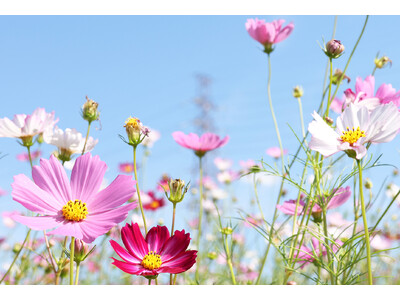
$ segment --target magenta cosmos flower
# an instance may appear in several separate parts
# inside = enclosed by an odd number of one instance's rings
[[[327,205],[327,209],[332,209],[338,207],[342,205],[350,198],[351,194],[350,186],[345,188],[333,189],[332,196],[324,197],[323,201],[326,202],[328,201]],[[290,200],[285,202],[281,205],[277,205],[277,208],[284,213],[288,215],[294,215],[296,211],[296,204],[297,200]],[[303,201],[304,195],[301,195],[301,200],[300,198],[297,211],[297,215],[303,214],[307,204]],[[312,209],[312,214],[320,214],[322,211],[321,207],[316,203],[315,203]]]
[[[265,46],[266,50],[270,49],[272,52],[272,45],[280,42],[287,38],[290,35],[294,28],[293,22],[282,28],[282,26],[285,20],[275,20],[268,24],[265,20],[260,20],[256,19],[248,19],[245,25],[246,29],[251,37]]]
[[[202,157],[207,152],[223,146],[229,141],[229,136],[227,136],[221,140],[219,136],[215,134],[211,133],[205,133],[200,137],[196,134],[190,133],[186,136],[183,132],[177,131],[172,134],[175,141],[180,145],[186,148],[194,150],[197,156]]]
[[[134,181],[130,175],[119,175],[107,188],[99,190],[108,165],[97,156],[92,157],[90,152],[77,158],[73,168],[70,182],[61,163],[52,155],[49,160],[41,159],[39,166],[34,166],[32,172],[33,183],[24,173],[14,177],[12,196],[14,200],[18,202],[28,209],[44,216],[31,217],[13,215],[13,219],[35,230],[47,230],[56,228],[48,233],[74,237],[90,244],[98,237],[109,231],[112,227],[121,222],[127,217],[129,211],[135,208],[138,204],[134,203],[121,206],[131,198],[135,192]]]
[[[113,264],[126,273],[143,276],[150,278],[155,278],[161,273],[169,273],[176,274],[184,272],[191,268],[196,261],[197,254],[197,250],[186,250],[190,241],[190,234],[183,231],[175,231],[174,235],[170,237],[170,234],[166,226],[157,226],[150,229],[144,239],[137,223],[131,225],[127,224],[122,228],[121,233],[123,243],[126,248],[121,247],[118,243],[113,240],[110,241],[111,245],[115,251],[124,261],[120,261],[114,258]]]

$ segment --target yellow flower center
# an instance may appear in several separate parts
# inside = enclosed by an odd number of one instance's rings
[[[150,251],[147,255],[145,255],[141,263],[142,266],[147,269],[150,270],[156,269],[160,267],[162,263],[160,255],[156,254],[154,251]]]
[[[360,127],[357,127],[356,131],[353,126],[352,130],[350,130],[348,126],[346,129],[347,130],[342,132],[343,135],[339,138],[343,141],[341,142],[347,142],[351,145],[352,145],[356,142],[362,137],[366,137],[365,132],[360,130]]]
[[[160,206],[158,201],[154,201],[150,203],[151,208],[158,208]]]
[[[133,127],[135,129],[139,130],[140,128],[140,120],[136,118],[130,117],[125,121],[125,123],[124,127]]]
[[[63,206],[62,211],[63,217],[67,220],[74,221],[78,222],[86,218],[86,216],[88,213],[88,211],[85,203],[79,200],[75,200],[75,201],[70,200],[67,204]]]

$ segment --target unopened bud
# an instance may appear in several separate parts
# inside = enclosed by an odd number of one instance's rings
[[[179,179],[169,179],[168,181],[169,191],[170,193],[168,197],[167,191],[168,190],[164,189],[166,195],[169,200],[173,203],[177,203],[181,202],[184,198],[185,194],[187,193],[189,184],[188,183],[185,187],[185,183],[183,180]]]
[[[300,86],[296,86],[293,90],[293,97],[297,98],[301,98],[302,97],[304,92],[303,93],[303,88]]]
[[[207,253],[207,257],[212,260],[216,259],[217,257],[217,253],[213,251],[214,252],[211,252]]]
[[[223,234],[227,235],[231,235],[233,233],[233,229],[230,227],[224,227],[226,228],[222,228],[221,231]]]
[[[376,57],[374,61],[376,68],[382,69],[383,68],[389,63],[390,63],[390,67],[392,65],[392,61],[386,56],[382,56],[381,58]]]
[[[330,41],[326,43],[325,49],[324,51],[327,56],[335,59],[341,56],[345,48],[343,44],[338,40],[330,40]]]
[[[80,262],[84,260],[85,259],[89,252],[89,247],[86,243],[79,239],[75,239],[74,244],[74,260],[78,262]]]
[[[296,285],[298,284],[294,281],[289,281],[288,280],[287,285]]]
[[[373,185],[372,181],[368,178],[367,178],[364,185],[366,189],[372,189]]]
[[[324,118],[324,119],[328,125],[332,125],[334,122],[335,121],[331,118],[327,116],[325,117]]]
[[[340,69],[336,69],[332,77],[332,82],[333,84],[338,85],[339,83],[340,77],[341,79],[343,75],[343,79],[341,80],[347,80],[347,82],[348,84],[351,80],[348,76],[343,74],[343,73]]]
[[[124,126],[129,140],[129,144],[133,146],[136,146],[142,142],[145,137],[149,135],[149,130],[147,127],[143,126],[139,119],[137,118],[129,117],[125,122]]]
[[[399,173],[398,169],[394,169],[393,172],[393,176],[397,176]]]
[[[98,110],[98,103],[87,97],[89,96],[86,96],[86,101],[83,106],[82,109],[82,115],[83,119],[89,122],[95,121],[99,119],[99,116],[100,114]]]

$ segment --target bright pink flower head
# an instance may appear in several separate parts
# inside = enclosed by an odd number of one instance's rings
[[[147,210],[151,210],[153,211],[157,210],[162,207],[165,206],[165,202],[163,197],[157,198],[154,193],[155,192],[150,191],[146,194],[150,197],[150,201],[147,203],[143,203],[143,208]]]
[[[17,160],[22,161],[29,161],[29,158],[28,153],[22,152],[16,156]],[[39,150],[37,150],[33,152],[32,151],[31,156],[32,160],[34,160],[40,157],[41,155],[41,151]]]
[[[287,26],[282,28],[282,26],[285,20],[275,20],[270,23],[265,22],[265,20],[260,20],[256,19],[248,19],[245,25],[246,29],[251,37],[257,41],[264,45],[270,45],[278,43],[284,40],[290,35],[294,28],[294,24],[292,23],[288,24]]]
[[[82,240],[86,243],[91,243],[98,237],[108,232],[112,227],[121,222],[127,217],[129,211],[137,207],[137,202],[121,206],[130,199],[135,192],[134,181],[130,175],[119,175],[107,188],[100,190],[101,185],[107,166],[99,157],[88,153],[77,158],[72,171],[70,182],[64,169],[60,162],[52,155],[49,160],[41,159],[39,166],[34,166],[32,172],[33,183],[24,173],[14,177],[12,196],[14,200],[18,202],[28,209],[44,216],[32,217],[13,215],[13,219],[35,230],[47,230],[56,228],[48,233],[74,237]]]
[[[205,133],[200,137],[196,134],[190,133],[186,136],[183,132],[177,131],[172,134],[175,141],[180,145],[186,148],[194,150],[196,154],[201,157],[207,152],[216,149],[225,145],[229,140],[229,136],[227,136],[221,140],[219,136],[215,134],[211,133]]]
[[[121,232],[122,240],[126,250],[113,240],[110,241],[111,245],[115,251],[124,261],[120,261],[114,258],[113,264],[126,273],[148,277],[155,277],[162,273],[169,273],[176,274],[184,272],[190,269],[196,261],[197,254],[197,250],[186,250],[190,242],[190,234],[183,231],[176,231],[171,238],[169,232],[166,226],[157,226],[150,229],[144,239],[137,223],[131,225],[127,224],[122,228]]]
[[[281,151],[279,147],[271,147],[266,150],[266,154],[274,158],[276,158],[276,159],[281,157]],[[285,155],[289,152],[288,151],[287,149],[283,149],[283,155]]]

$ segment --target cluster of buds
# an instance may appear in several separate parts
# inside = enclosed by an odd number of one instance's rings
[[[302,97],[304,92],[303,93],[303,88],[301,86],[297,86],[293,88],[293,97],[296,98],[300,98]]]
[[[124,126],[129,140],[128,144],[133,146],[135,147],[141,143],[149,134],[149,129],[142,124],[138,118],[129,117],[126,121]]]
[[[392,61],[387,56],[383,56],[380,58],[378,58],[378,54],[375,59],[374,60],[374,61],[376,68],[381,69],[385,67],[389,62],[391,67],[392,64]]]
[[[335,85],[337,85],[341,83],[340,79],[345,80],[343,79],[347,80],[347,84],[348,83],[351,81],[350,77],[349,77],[343,73],[340,69],[335,69],[334,73],[332,77],[332,83]]]
[[[334,40],[334,39],[326,43],[325,47],[323,50],[326,55],[330,58],[335,59],[340,57],[343,53],[345,48],[343,44],[338,40]]]
[[[100,114],[98,110],[98,103],[87,97],[89,96],[86,96],[86,101],[83,106],[82,109],[82,118],[90,123],[99,119]]]
[[[163,186],[161,186],[164,190],[165,194],[169,201],[173,203],[174,204],[181,202],[184,198],[184,197],[188,190],[190,182],[185,186],[185,182],[183,180],[179,179],[169,179],[168,182],[168,187],[167,189]],[[169,190],[169,196],[168,194],[168,188]]]
[[[222,234],[227,235],[231,235],[233,233],[233,229],[230,227],[223,227],[225,228],[221,228],[220,230]]]

